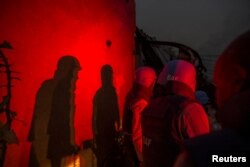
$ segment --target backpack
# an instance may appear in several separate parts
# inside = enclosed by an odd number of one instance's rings
[[[144,167],[165,167],[172,166],[175,161],[176,157],[180,151],[180,146],[184,139],[189,138],[183,125],[183,121],[182,117],[183,113],[183,109],[188,105],[195,102],[195,100],[183,96],[177,95],[167,95],[169,96],[164,96],[153,99],[150,103],[145,109],[142,114],[141,122],[142,126],[143,142],[143,149]]]

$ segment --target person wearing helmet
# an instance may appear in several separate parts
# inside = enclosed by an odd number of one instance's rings
[[[248,161],[250,150],[250,125],[249,127],[250,118],[249,114],[250,108],[250,102],[249,104],[250,95],[250,31],[249,31],[234,39],[219,57],[215,64],[214,77],[214,81],[216,85],[216,101],[219,108],[218,113],[218,119],[222,126],[222,130],[214,132],[210,134],[198,137],[186,142],[184,151],[179,155],[175,163],[175,167],[194,166],[198,167],[209,166],[248,166],[250,165]]]
[[[152,99],[148,105],[144,110],[142,114],[142,118],[143,150],[143,163],[144,167],[169,167],[173,165],[176,157],[180,151],[180,145],[187,139],[210,132],[209,131],[209,124],[207,116],[202,106],[195,100],[196,72],[194,66],[189,62],[182,60],[174,60],[167,63],[160,74],[157,83],[165,86],[165,95]]]
[[[156,74],[154,70],[150,67],[141,67],[136,70],[135,76],[135,80],[133,86],[129,92],[126,97],[124,112],[123,119],[123,130],[125,133],[125,146],[127,154],[128,157],[131,162],[131,166],[139,166],[141,161],[143,161],[142,156],[142,144],[141,121],[141,113],[143,110],[147,105],[153,93],[153,88],[156,78]]]

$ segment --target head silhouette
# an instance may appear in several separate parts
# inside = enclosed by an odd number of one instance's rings
[[[220,56],[217,61],[215,67],[214,79],[216,86],[216,99],[218,106],[220,109],[218,113],[218,118],[222,124],[223,128],[231,128],[236,129],[248,135],[250,130],[249,123],[250,119],[249,114],[250,102],[249,104],[250,92],[250,34],[250,30],[237,38],[233,41],[231,43]]]
[[[113,86],[113,70],[111,66],[107,64],[105,65],[101,68],[101,74],[102,86],[104,87]]]
[[[220,56],[217,61],[215,66],[214,77],[214,81],[216,85],[217,88],[216,93],[216,100],[219,107],[223,105],[226,101],[236,94],[244,90],[245,89],[250,87],[249,83],[250,77],[250,31],[248,31],[240,36],[230,43],[230,44],[224,51]]]
[[[140,68],[136,69],[135,76],[135,82],[147,88],[152,87],[156,79],[156,73],[154,69],[153,68],[144,66],[145,67],[138,67]]]
[[[59,80],[63,78],[68,77],[70,75],[74,74],[74,72],[79,71],[81,69],[79,61],[73,56],[69,55],[68,55],[61,57],[58,62],[57,65],[57,70],[56,70],[54,78]]]

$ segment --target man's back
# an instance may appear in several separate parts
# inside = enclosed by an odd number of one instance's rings
[[[194,99],[187,97],[179,95],[169,95],[167,96],[163,96],[153,100],[150,103],[143,112],[142,119],[143,141],[143,151],[144,165],[145,167],[158,166],[172,166],[174,162],[176,157],[180,151],[180,147],[183,141],[188,138],[209,132],[209,129],[206,115],[202,108]],[[192,115],[197,114],[197,121],[193,121]],[[197,126],[198,121],[200,125],[205,127],[201,129]]]

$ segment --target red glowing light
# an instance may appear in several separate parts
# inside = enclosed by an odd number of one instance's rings
[[[134,1],[98,0],[91,1],[87,0],[82,1],[78,0],[74,1],[63,0],[57,1],[48,1],[30,0],[23,2],[16,1],[15,3],[6,0],[0,1],[0,41],[7,40],[12,44],[14,50],[6,52],[14,70],[19,72],[18,76],[22,81],[16,82],[13,88],[13,95],[11,108],[18,113],[17,118],[25,122],[13,121],[12,126],[20,141],[20,145],[9,145],[6,157],[5,166],[20,167],[27,166],[30,148],[30,144],[27,140],[34,108],[36,94],[43,81],[52,78],[56,69],[57,62],[63,55],[74,55],[79,61],[82,68],[78,75],[75,94],[75,119],[74,123],[75,129],[75,140],[78,145],[85,140],[92,138],[91,118],[92,116],[92,103],[93,97],[97,89],[101,86],[100,73],[101,67],[105,64],[110,64],[114,71],[114,81],[119,100],[119,107],[121,113],[125,96],[132,83],[133,78],[134,60],[133,56],[135,20]]]

